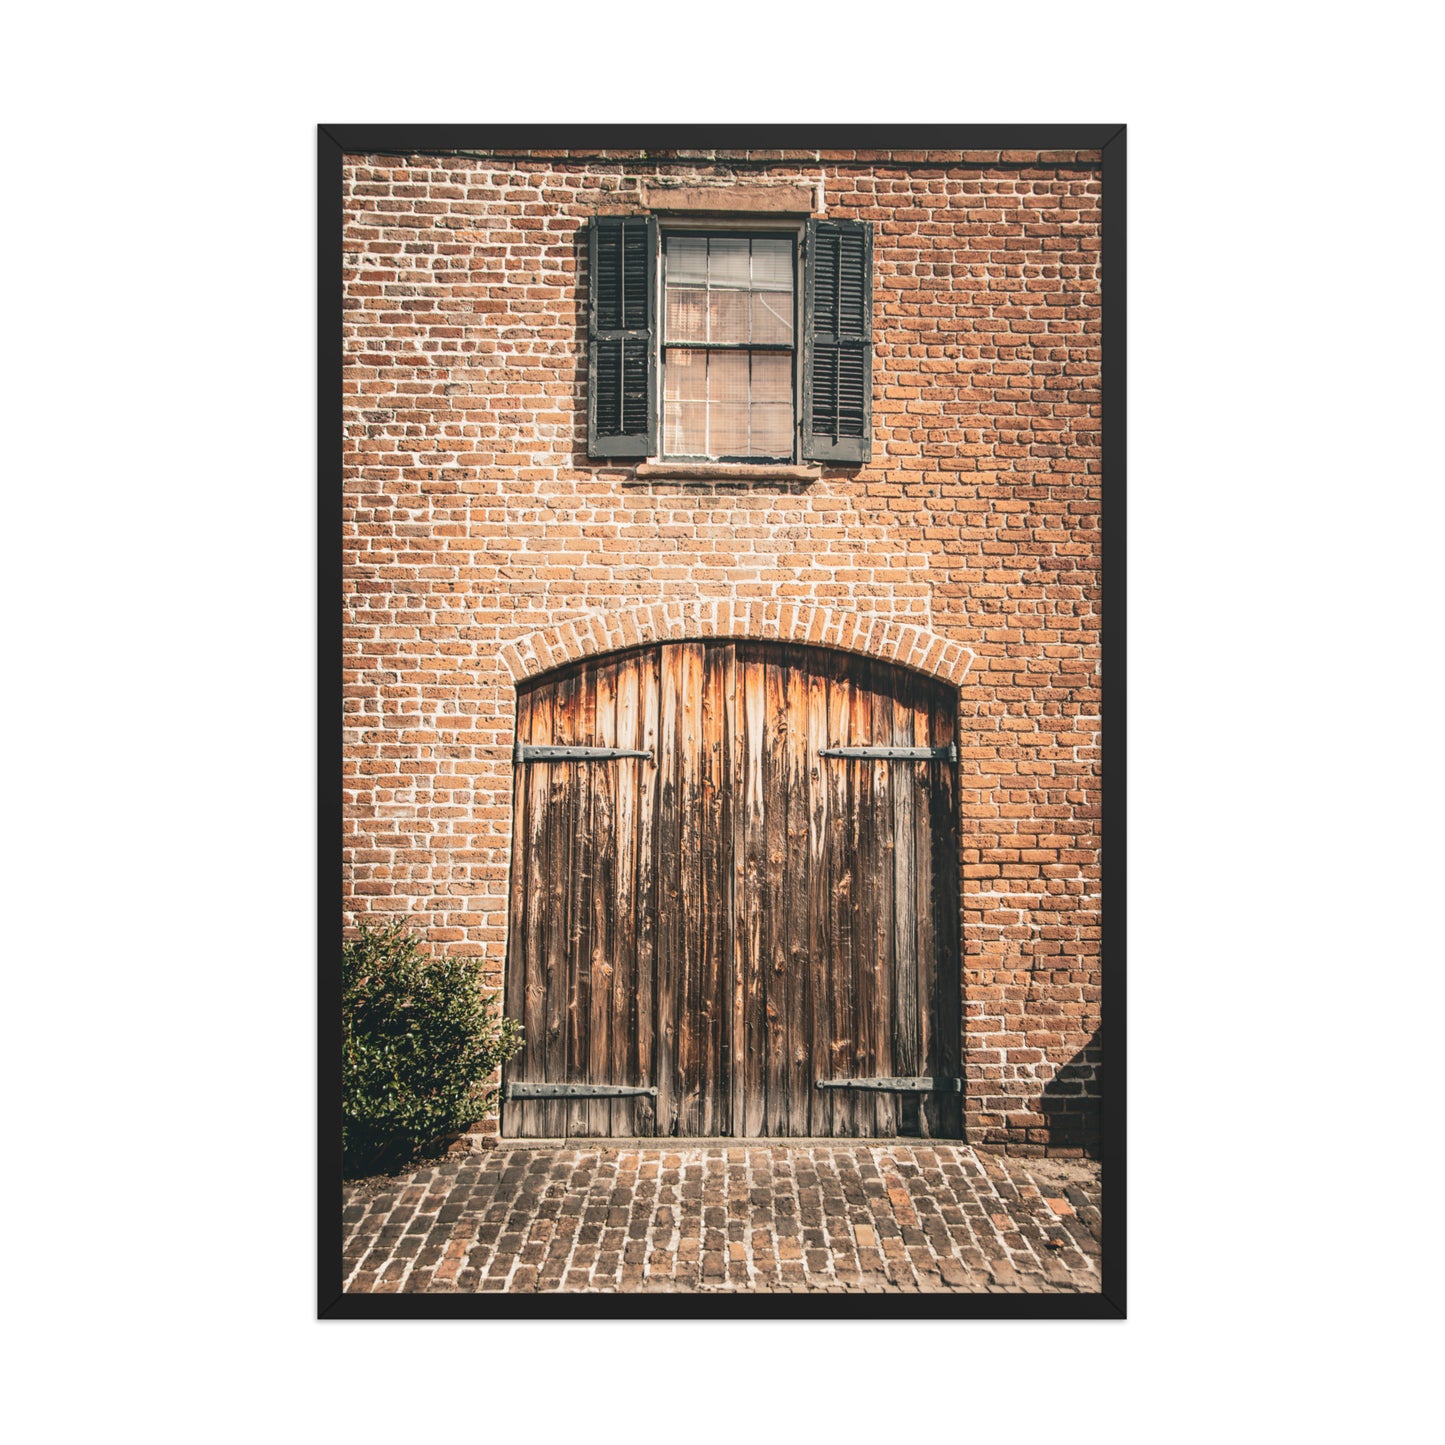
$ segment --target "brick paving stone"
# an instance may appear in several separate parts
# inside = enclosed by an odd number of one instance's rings
[[[955,1144],[853,1141],[720,1145],[675,1141],[659,1147],[573,1143],[503,1145],[396,1178],[348,1185],[343,1192],[343,1257],[347,1292],[721,1291],[896,1292],[1092,1292],[1100,1289],[1100,1192],[1097,1167],[1087,1161],[1005,1158]]]

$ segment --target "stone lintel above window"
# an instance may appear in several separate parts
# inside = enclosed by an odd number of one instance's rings
[[[785,214],[800,215],[821,214],[821,185],[789,184],[743,184],[688,186],[667,186],[644,182],[642,186],[643,207],[655,212],[726,214]]]

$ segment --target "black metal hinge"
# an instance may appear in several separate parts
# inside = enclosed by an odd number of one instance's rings
[[[887,745],[827,748],[819,750],[819,757],[910,761],[957,760],[956,744],[950,743],[938,746],[925,746]]]
[[[655,1097],[658,1091],[656,1086],[633,1086],[598,1084],[533,1083],[519,1082],[504,1084],[504,1097],[509,1099],[619,1097],[644,1095]]]
[[[874,1077],[816,1080],[816,1087],[820,1089],[850,1089],[895,1092],[952,1092],[961,1093],[961,1079],[956,1077],[881,1076]]]
[[[652,751],[616,748],[558,745],[528,745],[517,743],[514,752],[514,761],[518,763],[550,761],[596,761],[623,758],[652,758]]]

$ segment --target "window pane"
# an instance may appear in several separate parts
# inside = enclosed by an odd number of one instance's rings
[[[793,359],[791,353],[764,353],[753,354],[751,370],[751,450],[754,455],[791,456],[793,444]]]
[[[667,350],[664,359],[664,397],[668,400],[704,400],[706,396],[707,366],[707,353],[684,350]]]
[[[708,375],[708,398],[711,403],[746,403],[749,395],[749,355],[745,352],[721,352],[709,354],[710,363]]]
[[[751,333],[748,340],[761,344],[792,344],[792,298],[790,293],[770,292],[756,292],[751,295]]]
[[[715,343],[745,345],[749,340],[749,296],[746,291],[730,290],[713,290],[708,294],[709,306],[709,340]]]
[[[754,289],[784,290],[791,292],[793,284],[793,243],[791,239],[755,238],[752,242],[752,262],[751,281]]]
[[[792,455],[793,415],[791,405],[783,406],[770,404],[762,405],[754,404],[750,411],[751,418],[750,453],[757,456],[787,457]]]
[[[707,324],[706,291],[699,289],[676,289],[668,286],[666,299],[665,338],[671,341],[707,341]]]
[[[726,287],[744,289],[748,288],[750,269],[750,243],[747,238],[725,237],[711,237],[708,243],[708,283],[711,288]]]
[[[664,407],[664,452],[676,456],[707,456],[707,410],[704,402],[667,402]]]
[[[790,406],[792,401],[793,369],[791,353],[763,353],[755,353],[752,358],[751,375],[751,395],[754,402],[787,402]]]
[[[709,454],[715,456],[749,456],[748,433],[749,409],[745,403],[724,403],[709,405]]]
[[[703,237],[679,236],[667,236],[665,272],[668,285],[691,286],[705,286],[707,273],[707,239]]]
[[[669,350],[664,353],[664,429],[663,448],[665,453],[677,455],[706,455],[706,421],[707,353],[682,350]]]

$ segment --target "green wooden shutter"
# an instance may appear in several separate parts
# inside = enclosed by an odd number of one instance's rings
[[[805,320],[803,373],[803,455],[806,459],[852,463],[868,462],[871,452],[872,274],[872,227],[864,221],[808,221],[805,246]]]
[[[590,457],[644,459],[655,453],[658,415],[654,345],[657,232],[654,217],[595,217],[588,226],[589,285],[588,452]]]

